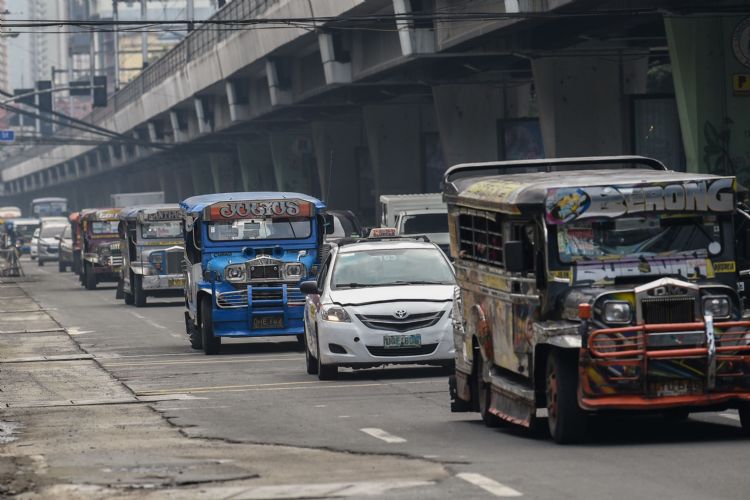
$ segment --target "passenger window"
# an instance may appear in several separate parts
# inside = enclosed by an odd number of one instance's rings
[[[511,233],[513,241],[518,241],[522,242],[524,250],[524,264],[523,268],[529,272],[533,272],[535,267],[536,243],[536,228],[533,222],[529,221],[524,222],[516,222],[511,225]]]
[[[459,258],[481,262],[497,266],[504,267],[502,222],[498,213],[480,211],[459,214]]]

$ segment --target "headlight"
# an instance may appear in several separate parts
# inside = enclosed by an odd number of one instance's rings
[[[703,314],[706,316],[711,316],[715,318],[726,318],[730,316],[731,308],[731,304],[729,298],[725,296],[709,296],[703,298]]]
[[[106,256],[110,255],[110,249],[107,247],[101,247],[98,252],[101,257],[106,257]]]
[[[298,280],[302,278],[305,274],[306,269],[304,264],[295,262],[296,263],[286,263],[282,270],[284,280]]]
[[[611,324],[627,324],[631,322],[631,307],[629,303],[624,301],[608,301],[604,303],[602,314],[604,321]]]
[[[343,307],[336,305],[324,305],[321,310],[322,319],[327,321],[336,322],[351,322],[350,317]]]
[[[244,282],[246,278],[246,268],[245,264],[233,264],[226,267],[224,274],[226,280],[233,283]]]

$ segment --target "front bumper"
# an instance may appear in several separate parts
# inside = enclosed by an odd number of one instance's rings
[[[325,363],[351,367],[374,366],[389,364],[447,364],[455,359],[452,324],[448,316],[448,311],[444,311],[439,323],[429,327],[410,330],[404,332],[369,328],[352,314],[351,322],[343,323],[324,321],[318,322],[318,335],[321,361]],[[384,339],[385,335],[417,335],[421,336],[421,347],[402,347],[384,348]],[[347,352],[333,352],[343,350]]]
[[[142,280],[142,287],[144,290],[157,291],[182,291],[184,288],[185,279],[183,274],[171,274],[167,275],[143,275]]]
[[[750,321],[731,321],[715,322],[708,319],[704,322],[645,325],[594,330],[589,334],[580,358],[580,387],[579,402],[581,407],[588,410],[654,410],[672,408],[708,409],[737,406],[750,400]]]
[[[213,319],[214,335],[221,337],[258,337],[299,335],[304,333],[303,317],[305,299],[298,286],[283,284],[272,286],[257,286],[249,285],[244,289],[223,291],[217,290],[215,283],[212,290],[213,296]],[[283,328],[254,328],[254,320],[266,317],[283,318]]]

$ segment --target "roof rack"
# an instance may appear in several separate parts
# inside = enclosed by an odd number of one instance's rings
[[[444,185],[447,187],[457,180],[471,177],[497,175],[507,175],[523,173],[550,172],[570,170],[579,170],[594,166],[616,168],[629,169],[646,168],[654,170],[667,171],[667,167],[657,159],[633,155],[624,156],[582,157],[523,160],[459,164],[449,168],[444,175]]]

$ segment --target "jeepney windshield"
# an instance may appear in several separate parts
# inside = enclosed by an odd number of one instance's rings
[[[218,221],[208,223],[208,236],[210,240],[219,242],[228,241],[259,240],[294,239],[305,239],[310,237],[312,230],[312,220],[307,218],[276,218],[272,219],[244,219],[229,221]]]
[[[141,234],[142,238],[147,239],[174,238],[182,237],[183,234],[181,222],[177,221],[161,221],[159,222],[142,223],[141,228]]]
[[[720,219],[714,215],[697,216],[651,214],[643,216],[633,216],[603,220],[577,221],[557,226],[557,246],[561,262],[570,263],[575,261],[615,259],[622,257],[645,257],[679,255],[694,251],[704,251],[711,255],[716,255],[722,252],[722,233]]]
[[[331,285],[333,289],[389,286],[410,285],[450,285],[455,283],[453,271],[440,250],[436,248],[393,249],[373,250],[340,253],[337,258],[332,277]]]
[[[103,234],[114,234],[118,232],[118,221],[93,221],[90,225],[92,234],[98,235]]]

